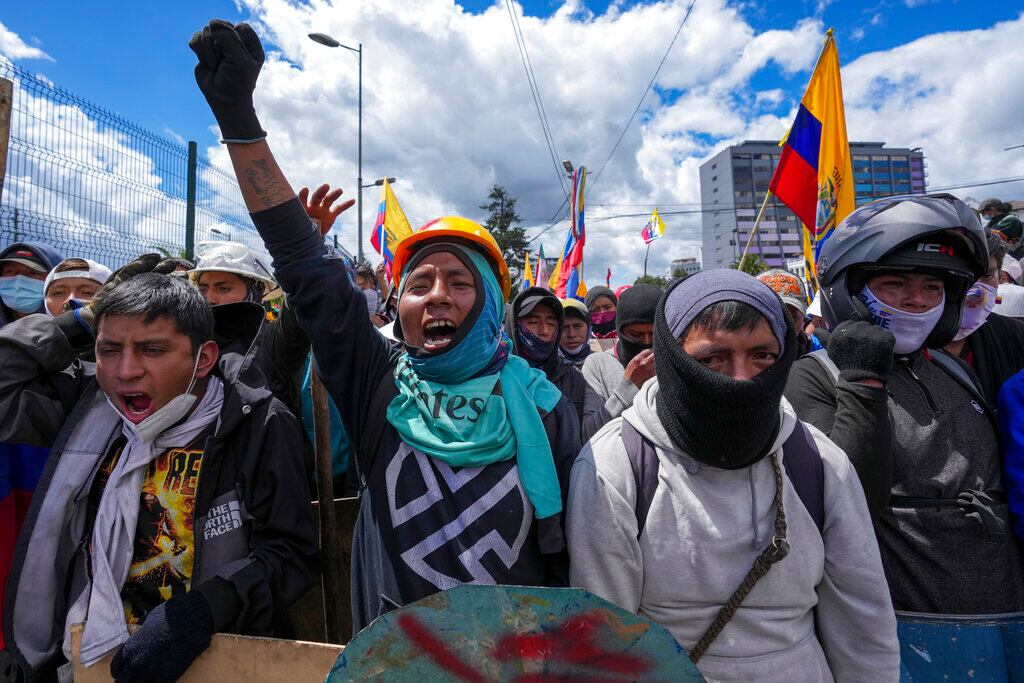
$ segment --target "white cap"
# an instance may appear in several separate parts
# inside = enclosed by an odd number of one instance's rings
[[[1000,269],[1008,273],[1015,283],[1020,284],[1024,275],[1024,269],[1019,261],[1008,254],[1005,254]]]
[[[270,271],[261,261],[253,250],[243,244],[237,242],[217,241],[215,242],[201,242],[195,245],[195,254],[197,267],[190,272],[194,279],[204,272],[226,272],[261,281],[266,284],[267,291],[274,290],[277,286]]]
[[[822,317],[821,296],[820,289],[814,296],[811,303],[808,306],[805,313],[806,316]]]
[[[1017,318],[1024,318],[1024,287],[1007,283],[998,285],[997,302],[992,312],[1005,316]]]
[[[69,258],[58,263],[56,267],[49,272],[44,282],[44,295],[54,281],[69,278],[83,278],[91,280],[102,286],[112,274],[111,269],[90,259],[76,258]],[[84,263],[86,267],[77,267]]]

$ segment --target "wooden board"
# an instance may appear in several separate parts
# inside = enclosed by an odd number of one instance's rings
[[[215,634],[206,652],[200,656],[179,680],[183,683],[205,683],[211,681],[286,681],[290,683],[322,682],[344,647],[336,645],[221,634]],[[74,625],[71,632],[73,669],[75,683],[109,683],[112,679],[109,672],[112,655],[87,668],[82,666],[79,659],[82,625]]]
[[[0,204],[2,199],[7,160],[12,117],[13,97],[13,81],[6,79],[0,79]]]

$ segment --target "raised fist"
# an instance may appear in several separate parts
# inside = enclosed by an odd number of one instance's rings
[[[189,45],[199,60],[195,68],[195,78],[219,125],[224,141],[257,141],[266,136],[255,113],[252,96],[265,56],[261,42],[252,27],[244,23],[234,25],[227,21],[216,19],[191,37]]]

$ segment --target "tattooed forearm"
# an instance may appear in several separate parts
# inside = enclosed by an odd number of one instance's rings
[[[287,201],[293,194],[292,189],[276,169],[272,169],[266,158],[252,159],[243,172],[245,180],[255,194],[257,201],[265,208],[271,208]]]

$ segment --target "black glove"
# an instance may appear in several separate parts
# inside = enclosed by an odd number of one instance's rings
[[[833,330],[828,344],[827,351],[830,358],[840,370],[840,377],[850,383],[865,379],[874,379],[884,383],[888,381],[894,362],[893,351],[895,339],[891,332],[865,321],[845,321]]]
[[[256,141],[266,137],[254,109],[252,96],[265,56],[263,48],[254,30],[246,22],[235,25],[217,18],[191,37],[189,45],[199,60],[195,68],[195,78],[218,123],[225,141]]]
[[[209,646],[214,630],[214,617],[206,600],[200,591],[189,591],[157,606],[147,616],[139,630],[127,640],[111,662],[111,675],[117,683],[137,681],[156,682],[173,682],[182,676],[189,667]]]

